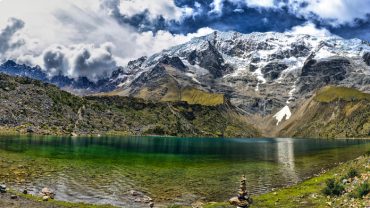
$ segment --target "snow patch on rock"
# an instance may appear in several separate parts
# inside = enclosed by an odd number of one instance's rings
[[[289,106],[285,106],[285,107],[281,109],[278,113],[273,116],[277,121],[277,124],[276,125],[278,126],[280,122],[284,120],[285,117],[285,120],[289,120],[292,114],[290,110]]]

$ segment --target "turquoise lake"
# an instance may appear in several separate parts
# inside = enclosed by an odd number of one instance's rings
[[[263,139],[240,139],[194,138],[140,137],[81,137],[77,138],[63,137],[0,136],[0,182],[20,191],[27,188],[35,195],[44,187],[48,187],[56,191],[56,199],[75,202],[84,202],[98,204],[110,204],[122,207],[149,207],[144,200],[150,196],[158,206],[166,206],[172,204],[188,205],[197,201],[224,201],[237,193],[240,175],[246,174],[248,182],[248,188],[252,194],[258,194],[265,193],[277,188],[295,184],[339,163],[353,159],[370,150],[370,141],[349,139],[331,140],[279,138]]]

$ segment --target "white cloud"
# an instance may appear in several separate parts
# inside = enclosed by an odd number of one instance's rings
[[[305,24],[293,27],[290,31],[286,31],[293,34],[306,34],[314,36],[328,36],[332,35],[327,29],[323,28],[320,29],[316,27],[316,25],[310,22],[306,22]]]
[[[219,14],[222,13],[224,2],[229,2],[233,4],[238,5],[243,4],[251,8],[280,9],[284,7],[288,8],[289,12],[299,17],[303,17],[310,20],[315,19],[331,25],[333,26],[337,26],[345,24],[355,24],[355,20],[358,19],[366,20],[369,19],[370,11],[370,0],[289,0],[285,1],[279,0],[213,0],[211,6],[213,9],[212,11]]]
[[[148,11],[151,18],[155,18],[161,15],[166,19],[172,19],[179,20],[185,13],[186,15],[186,8],[180,8],[176,6],[173,0],[121,0],[120,5],[120,12],[125,15],[132,16],[139,13],[143,12],[146,10]],[[112,0],[107,0],[110,1]]]
[[[364,20],[369,19],[370,11],[370,0],[313,0],[315,1],[307,0],[290,0],[286,3],[279,4],[280,6],[284,6],[288,7],[291,12],[297,15],[309,19],[317,19],[325,23],[327,23],[333,26],[337,26],[345,24],[355,24],[355,19],[360,19]]]
[[[245,0],[245,1],[247,5],[248,6],[253,8],[258,7],[271,8],[275,7],[274,0]]]
[[[43,66],[52,75],[61,73],[72,78],[79,76],[86,76],[92,80],[105,76],[118,65],[123,65],[128,61],[145,55],[149,55],[175,45],[188,41],[193,37],[204,35],[213,31],[208,28],[200,29],[197,33],[185,35],[173,35],[166,31],[158,31],[155,35],[151,32],[140,33],[134,28],[128,25],[119,24],[110,16],[100,9],[100,0],[89,0],[88,4],[83,0],[31,0],[4,0],[0,6],[0,28],[5,28],[8,23],[9,18],[15,17],[25,22],[24,26],[17,29],[12,36],[12,40],[16,38],[24,42],[18,47],[8,47],[6,50],[7,56],[1,56],[0,61],[4,61],[7,59],[13,59],[20,63],[24,63]]]

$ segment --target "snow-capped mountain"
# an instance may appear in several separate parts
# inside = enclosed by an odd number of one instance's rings
[[[181,89],[189,86],[209,92],[222,93],[228,97],[232,104],[248,114],[270,115],[277,112],[276,117],[281,120],[291,114],[290,109],[295,108],[301,99],[308,98],[316,90],[326,85],[332,84],[357,88],[364,91],[370,91],[370,46],[368,42],[357,39],[346,40],[336,36],[317,37],[308,35],[297,35],[289,33],[260,33],[242,34],[234,32],[216,32],[207,36],[196,38],[187,43],[163,51],[159,53],[130,62],[128,66],[115,72],[110,81],[117,86],[115,94],[129,96],[134,96],[157,100],[169,100],[175,98],[174,94],[181,94]]]
[[[118,68],[109,78],[94,82],[82,77],[76,80],[63,76],[48,77],[40,67],[30,67],[9,61],[0,66],[0,71],[12,75],[25,76],[54,84],[70,91],[85,93],[94,93],[107,92],[111,95],[131,96],[160,101],[179,101],[187,89],[187,96],[194,96],[188,92],[194,89],[209,93],[223,94],[231,104],[247,115],[268,116],[275,117],[277,125],[283,120],[289,118],[298,105],[309,97],[317,90],[326,85],[334,85],[352,87],[370,93],[370,46],[368,42],[357,39],[346,40],[336,36],[317,37],[308,35],[299,35],[288,33],[260,33],[242,34],[234,32],[216,32],[209,35],[194,39],[187,43],[173,47],[148,57],[143,57],[129,62],[127,66]]]

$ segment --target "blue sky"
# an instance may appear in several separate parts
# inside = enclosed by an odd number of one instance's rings
[[[123,65],[130,60],[146,55],[150,55],[172,46],[183,43],[194,37],[205,35],[217,30],[222,31],[236,31],[244,33],[273,31],[280,32],[293,31],[300,33],[319,35],[336,35],[346,38],[359,38],[370,42],[370,0],[195,0],[47,0],[0,0],[0,62],[10,59],[30,65],[38,65],[48,71],[50,75],[61,74],[71,77],[86,76],[93,80],[109,73],[118,66]]]

